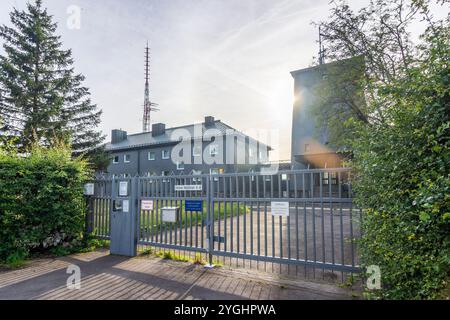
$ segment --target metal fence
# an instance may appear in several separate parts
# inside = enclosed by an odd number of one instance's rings
[[[105,239],[110,239],[111,221],[110,222],[111,214],[112,192],[112,184],[113,178],[107,178],[103,177],[92,181],[94,184],[94,194],[88,197],[88,209],[89,213],[87,217],[86,226],[88,232],[93,232],[98,238]]]
[[[132,196],[138,203],[136,239],[137,245],[187,252],[204,254],[210,262],[214,261],[227,264],[268,269],[267,264],[276,269],[292,274],[316,277],[316,273],[337,278],[334,272],[340,272],[342,276],[359,271],[359,261],[355,242],[360,236],[361,211],[353,206],[350,168],[301,170],[280,171],[275,174],[249,173],[137,177],[137,194]],[[111,205],[111,179],[96,180],[96,192],[91,202],[93,215],[92,222],[97,235],[104,237],[109,237],[109,212]],[[177,223],[162,222],[162,207],[179,208]],[[274,203],[283,203],[287,209],[284,215],[276,215],[273,208]],[[193,200],[201,204],[201,208],[191,209],[185,205]],[[180,190],[180,186],[196,186],[196,190]],[[144,201],[152,207],[141,208]]]

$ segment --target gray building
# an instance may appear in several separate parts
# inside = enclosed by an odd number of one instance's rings
[[[360,56],[354,58],[338,61],[298,70],[291,72],[291,74],[294,79],[294,93],[296,98],[294,104],[293,109],[291,147],[291,160],[293,167],[302,169],[305,168],[334,168],[342,166],[342,154],[335,152],[345,150],[345,146],[333,147],[329,146],[329,133],[326,123],[320,124],[317,120],[316,115],[317,109],[313,111],[319,99],[320,90],[316,90],[325,80],[336,79],[335,87],[339,90],[341,85],[337,79],[344,79],[341,75],[345,71],[349,77],[360,76],[363,62]],[[323,112],[327,112],[333,116],[333,111],[330,113],[330,109],[334,108],[336,104],[331,104],[321,107],[329,110],[319,109]],[[347,72],[349,68],[356,70],[354,73]],[[352,95],[355,93],[351,92],[348,94]],[[337,102],[339,97],[335,97]]]
[[[111,162],[107,169],[108,174],[155,175],[222,173],[258,171],[262,165],[268,161],[269,157],[270,147],[248,136],[220,121],[208,116],[203,123],[187,125],[178,127],[166,128],[165,124],[159,123],[151,125],[153,131],[129,135],[124,130],[112,129],[111,140],[104,148],[111,154]]]

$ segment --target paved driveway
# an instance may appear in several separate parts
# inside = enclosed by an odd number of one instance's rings
[[[0,299],[107,299],[214,299],[218,300],[239,299],[348,299],[352,298],[351,293],[347,290],[332,285],[303,281],[294,281],[282,280],[266,274],[236,270],[218,268],[212,270],[208,270],[199,265],[194,264],[161,259],[149,256],[130,258],[109,255],[109,251],[97,251],[95,252],[54,259],[42,259],[34,261],[30,265],[23,269],[12,271],[0,271]],[[67,280],[70,275],[66,273],[67,267],[73,263],[81,268],[81,289],[68,289],[66,285]]]

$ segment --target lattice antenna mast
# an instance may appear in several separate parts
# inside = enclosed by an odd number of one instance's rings
[[[150,101],[149,81],[149,52],[148,41],[145,50],[145,87],[144,102],[143,125],[143,132],[148,132],[152,129],[150,129],[151,125],[151,115],[150,115],[152,111],[158,111],[158,109],[154,107],[158,105],[157,104]]]
[[[320,25],[319,27],[319,64],[321,65],[325,63],[325,49],[323,47],[322,38],[323,34],[321,32]]]

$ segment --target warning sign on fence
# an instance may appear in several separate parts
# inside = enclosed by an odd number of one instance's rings
[[[289,202],[271,202],[271,214],[274,216],[289,216]]]
[[[154,206],[153,208],[153,200],[142,200],[141,203],[141,210],[153,210]]]

